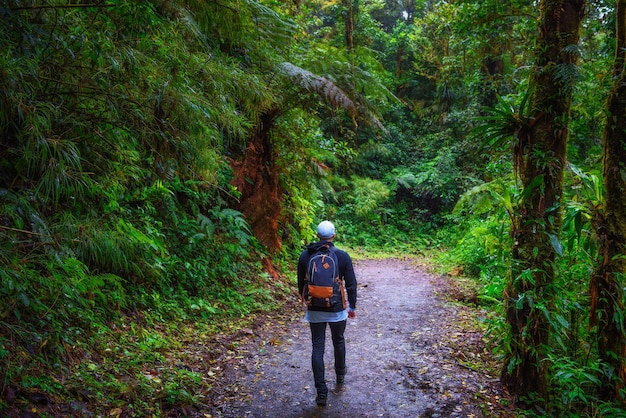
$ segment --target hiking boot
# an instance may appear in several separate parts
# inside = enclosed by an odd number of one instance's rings
[[[337,384],[339,385],[343,385],[345,382],[345,376],[347,373],[347,368],[345,368],[343,374],[337,374],[336,379]]]
[[[327,394],[318,394],[316,398],[316,404],[319,406],[326,406],[327,404]]]

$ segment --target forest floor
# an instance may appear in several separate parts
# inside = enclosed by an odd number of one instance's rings
[[[213,361],[221,376],[204,405],[203,417],[498,417],[513,416],[512,403],[497,379],[497,363],[484,344],[484,328],[481,324],[487,313],[469,303],[456,302],[471,297],[471,293],[459,287],[450,277],[432,275],[415,259],[384,259],[380,260],[360,260],[355,263],[358,285],[357,317],[348,321],[346,332],[348,372],[345,385],[336,387],[330,334],[327,330],[326,363],[326,376],[330,391],[327,406],[321,407],[315,405],[315,390],[310,363],[311,342],[308,324],[303,321],[304,310],[295,297],[279,313],[257,318],[249,329],[240,331],[238,340],[220,341],[221,346],[229,347],[225,352],[216,351]],[[183,415],[190,411],[178,411]]]

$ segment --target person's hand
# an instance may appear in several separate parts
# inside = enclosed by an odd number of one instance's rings
[[[356,317],[356,311],[355,311],[351,309],[349,309],[348,312],[348,317],[352,319]]]

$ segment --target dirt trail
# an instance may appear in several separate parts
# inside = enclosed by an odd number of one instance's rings
[[[446,302],[435,294],[445,280],[427,274],[410,260],[362,260],[355,263],[358,282],[357,318],[349,321],[346,332],[348,373],[344,390],[336,390],[330,334],[328,330],[325,360],[330,393],[328,405],[322,408],[315,405],[315,391],[310,364],[310,333],[301,308],[296,305],[289,321],[280,321],[281,333],[250,350],[250,355],[231,367],[229,374],[231,379],[230,392],[217,406],[212,416],[229,417],[494,417],[508,415],[501,404],[502,395],[496,378],[481,371],[475,371],[474,364],[486,362],[489,355],[483,350],[481,333],[474,327],[476,311]]]

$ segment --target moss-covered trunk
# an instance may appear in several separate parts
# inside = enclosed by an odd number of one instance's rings
[[[605,204],[600,214],[597,232],[600,244],[600,261],[590,283],[591,304],[591,323],[597,325],[598,349],[600,358],[612,373],[602,375],[601,398],[605,400],[619,400],[624,403],[625,398],[620,398],[619,392],[626,380],[626,339],[624,327],[624,278],[626,274],[626,74],[624,67],[626,52],[626,0],[618,0],[617,5],[617,42],[615,68],[616,83],[607,103],[608,117],[603,136],[603,179],[606,193]]]
[[[279,176],[275,162],[276,158],[271,138],[271,134],[278,111],[274,110],[263,113],[260,119],[259,125],[245,151],[242,161],[233,163],[235,175],[233,183],[242,194],[235,208],[243,213],[250,225],[257,239],[272,253],[278,251],[281,247],[281,241],[278,232],[278,222],[281,212],[281,198],[282,193],[280,189]]]
[[[584,0],[543,0],[535,55],[535,68],[531,81],[534,90],[530,122],[515,149],[515,161],[519,162],[518,172],[523,188],[522,200],[518,210],[513,232],[515,239],[514,250],[514,266],[505,294],[507,320],[511,329],[511,349],[501,375],[503,383],[518,397],[535,393],[541,399],[548,400],[546,349],[549,342],[549,315],[554,297],[554,263],[558,246],[557,239],[561,223],[561,213],[559,203],[562,191],[568,133],[568,126],[577,57],[572,46],[578,45],[580,28],[584,9]]]

